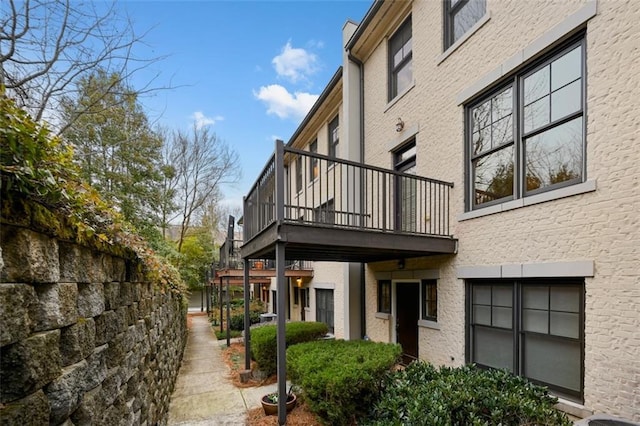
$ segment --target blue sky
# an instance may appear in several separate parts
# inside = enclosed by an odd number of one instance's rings
[[[239,184],[225,189],[226,204],[240,206],[242,199],[273,151],[275,137],[287,141],[341,63],[342,53],[342,28],[347,19],[360,22],[371,5],[371,0],[221,1],[153,1],[127,0],[117,6],[125,9],[139,34],[148,31],[144,37],[145,46],[139,46],[138,56],[169,56],[137,76],[134,85],[140,84],[155,74],[159,74],[153,85],[176,87],[141,99],[151,119],[172,129],[189,129],[195,121],[201,125],[207,125],[239,154],[243,177]]]

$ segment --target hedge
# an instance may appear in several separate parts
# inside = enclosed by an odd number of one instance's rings
[[[545,388],[528,382],[525,378],[514,375],[505,370],[484,370],[471,365],[455,368],[442,367],[438,369],[425,362],[414,362],[405,369],[389,375],[385,380],[379,400],[373,405],[367,420],[359,423],[372,426],[411,425],[499,425],[572,425],[565,414],[554,408],[557,399],[550,396]]]
[[[277,355],[277,324],[258,327],[251,329],[251,351],[252,357],[258,364],[261,371],[268,375],[276,373]],[[301,343],[316,340],[327,334],[328,328],[326,324],[318,322],[288,322],[286,326],[285,338],[287,347]]]
[[[332,425],[348,425],[353,423],[357,417],[367,413],[372,403],[376,400],[382,380],[400,358],[401,346],[394,344],[365,341],[352,341],[336,340],[311,342],[290,347],[287,352],[288,377],[292,383],[300,387],[309,408],[325,422]]]

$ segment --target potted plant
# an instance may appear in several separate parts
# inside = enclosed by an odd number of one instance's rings
[[[265,415],[276,415],[278,412],[278,392],[273,392],[263,396],[261,399],[261,402]],[[288,393],[286,394],[287,398],[286,403],[286,411],[289,412],[295,407],[297,400],[296,395],[292,393],[290,388]]]

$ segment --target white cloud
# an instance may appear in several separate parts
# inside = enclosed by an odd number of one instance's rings
[[[191,118],[195,123],[196,127],[199,129],[206,126],[213,125],[218,121],[224,120],[223,116],[208,117],[204,115],[201,111],[197,111],[192,114]]]
[[[294,83],[306,80],[308,76],[312,75],[318,71],[318,60],[316,55],[302,48],[293,48],[289,40],[282,49],[281,54],[273,58],[272,63],[279,77],[283,77]]]
[[[254,96],[258,99],[262,101],[268,106],[267,113],[276,115],[283,119],[289,118],[300,119],[304,117],[319,97],[320,96],[304,92],[299,92],[291,93],[281,85],[273,84],[266,86],[262,86],[257,93],[254,90]]]

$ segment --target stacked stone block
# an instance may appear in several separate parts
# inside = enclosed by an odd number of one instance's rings
[[[186,306],[178,295],[162,290],[152,282],[144,282],[136,263],[75,244],[60,241],[25,228],[3,224],[0,230],[0,423],[20,425],[84,425],[146,425],[166,423],[170,398],[176,379],[186,339]]]

